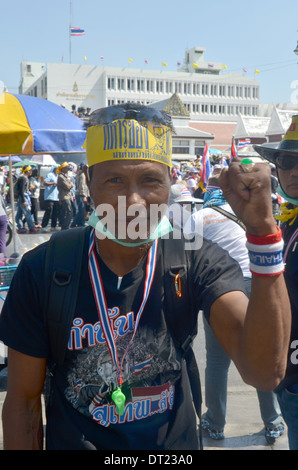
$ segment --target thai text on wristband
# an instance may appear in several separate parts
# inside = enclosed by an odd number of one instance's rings
[[[280,274],[284,271],[283,252],[284,243],[282,239],[281,229],[277,226],[277,232],[263,237],[246,234],[247,238],[246,247],[247,247],[250,261],[250,269],[253,275],[266,277],[275,276]]]

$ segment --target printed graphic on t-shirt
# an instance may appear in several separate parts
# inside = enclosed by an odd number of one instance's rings
[[[147,327],[139,326],[131,344],[134,326],[134,313],[130,312],[126,315],[120,315],[120,310],[116,307],[108,310],[113,328],[115,344],[117,348],[118,362],[121,366],[123,384],[122,389],[126,398],[124,414],[118,415],[110,394],[119,386],[117,379],[117,368],[111,358],[99,321],[94,324],[85,324],[82,318],[78,317],[74,319],[69,341],[68,349],[77,353],[69,366],[68,386],[64,394],[74,408],[104,426],[138,420],[172,409],[174,401],[174,385],[180,366],[173,341],[165,328],[157,332]]]

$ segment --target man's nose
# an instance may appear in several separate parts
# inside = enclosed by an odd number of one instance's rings
[[[145,200],[142,188],[138,185],[131,185],[127,193],[127,204],[130,205],[135,204],[139,204],[142,206],[144,206],[146,204],[146,200]]]

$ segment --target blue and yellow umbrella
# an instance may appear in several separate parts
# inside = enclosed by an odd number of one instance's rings
[[[0,93],[0,155],[29,155],[49,153],[71,153],[84,152],[83,145],[85,140],[86,134],[83,121],[62,107],[45,99],[23,95],[18,95],[7,93]]]
[[[82,147],[85,141],[86,135],[83,121],[62,107],[44,99],[23,95],[16,95],[8,93],[0,93],[0,155],[7,155],[9,160],[9,168],[10,180],[12,180],[12,155],[19,155],[51,154],[58,153],[73,153],[86,152]],[[14,251],[16,251],[16,239],[15,235],[16,231],[15,220],[13,216],[13,239]],[[10,187],[12,210],[14,215],[14,205],[13,184]]]

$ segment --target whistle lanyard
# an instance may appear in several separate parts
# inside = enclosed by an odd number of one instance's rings
[[[117,372],[117,380],[120,387],[123,382],[122,373],[124,360],[129,350],[134,338],[145,306],[149,296],[154,276],[156,264],[158,240],[155,240],[148,253],[144,290],[142,302],[139,310],[136,316],[133,334],[120,363],[119,362],[116,344],[111,319],[109,318],[107,304],[102,280],[96,253],[96,244],[95,230],[93,229],[90,234],[88,263],[89,273],[99,318],[101,325],[104,337]]]

